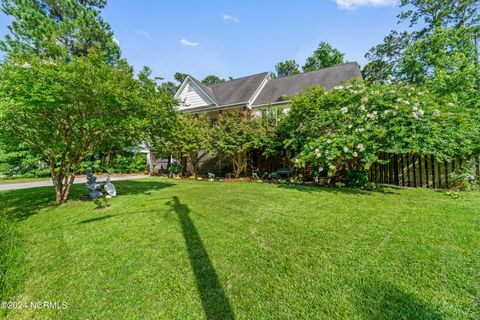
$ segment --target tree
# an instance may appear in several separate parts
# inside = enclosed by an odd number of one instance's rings
[[[467,56],[471,56],[471,52],[466,51],[472,49],[476,58],[472,59],[477,65],[479,57],[478,42],[480,34],[480,0],[464,0],[460,1],[442,0],[437,1],[425,0],[401,0],[400,6],[406,9],[398,15],[398,23],[407,22],[409,26],[409,30],[401,32],[393,31],[386,37],[382,43],[370,49],[365,56],[370,62],[382,60],[381,64],[377,62],[376,66],[383,66],[387,68],[380,73],[392,71],[394,78],[398,80],[406,80],[416,82],[421,75],[413,73],[413,67],[405,68],[404,56],[407,49],[416,51],[420,49],[417,42],[424,43],[434,32],[442,29],[449,30],[462,30],[469,35],[471,44],[456,42],[455,39],[454,32],[446,32],[444,36],[454,37],[447,41],[456,46],[452,51],[461,52]],[[439,52],[439,48],[422,45],[423,55],[433,57]],[[417,68],[418,72],[422,72],[421,68]],[[445,47],[443,51],[449,51]]]
[[[179,103],[168,90],[165,86],[165,83],[158,84],[157,82],[161,78],[152,78],[152,70],[145,66],[138,76],[138,81],[140,85],[139,90],[139,98],[143,99],[143,104],[145,108],[145,113],[138,135],[147,148],[152,152],[160,154],[168,154],[171,150],[172,143],[175,143],[175,133],[179,127],[179,123],[178,114],[174,108]]]
[[[435,27],[433,31],[407,47],[400,65],[401,72],[412,82],[422,85],[427,85],[433,91],[440,95],[449,95],[457,97],[460,102],[474,97],[478,98],[478,82],[480,78],[480,69],[474,43],[471,40],[473,36],[473,30],[465,26],[460,27],[447,29],[442,27]]]
[[[366,64],[362,70],[362,75],[364,80],[371,83],[376,82],[386,82],[389,78],[393,76],[391,65],[383,60],[373,60]]]
[[[189,75],[184,73],[177,72],[174,75],[174,79],[179,83],[179,87],[182,84]]]
[[[78,169],[85,157],[124,136],[129,136],[145,116],[145,101],[149,97],[142,97],[138,82],[133,77],[133,69],[121,60],[114,66],[105,63],[103,55],[93,53],[82,57],[72,57],[71,61],[57,60],[46,60],[36,57],[10,57],[0,65],[0,137],[6,143],[12,144],[25,143],[38,154],[41,159],[49,165],[52,180],[55,187],[57,204],[67,201],[71,186],[74,181]]]
[[[349,170],[366,169],[379,160],[378,155],[382,152],[404,154],[434,155],[438,160],[449,160],[455,157],[466,158],[480,151],[480,145],[476,142],[480,139],[479,111],[455,103],[453,97],[440,97],[424,87],[419,88],[405,83],[384,84],[380,83],[369,84],[359,81],[344,87],[340,86],[330,90],[319,88],[312,88],[305,93],[293,98],[291,110],[283,124],[289,135],[284,143],[287,149],[291,150],[294,155],[294,161],[297,167],[312,166],[317,174],[325,172],[330,176],[344,176]]]
[[[261,118],[254,117],[253,115],[239,111],[233,111],[224,113],[219,116],[215,130],[214,136],[219,153],[226,157],[233,165],[233,175],[237,178],[246,171],[248,163],[248,153],[254,149],[262,147],[268,140],[267,128]]]
[[[391,74],[395,79],[405,78],[401,73],[400,63],[402,62],[404,52],[407,47],[412,41],[412,35],[408,32],[402,32],[392,31],[388,36],[384,37],[383,42],[372,48],[364,56],[372,63],[366,71],[373,71],[369,73],[373,78],[370,80],[375,80],[378,76],[382,77]]]
[[[225,79],[222,79],[217,76],[213,75],[210,75],[206,77],[202,80],[202,83],[208,86],[220,83],[225,82]]]
[[[60,57],[69,59],[73,56],[82,56],[87,55],[90,49],[95,48],[105,56],[107,61],[114,61],[120,58],[120,49],[109,26],[100,15],[100,10],[104,8],[107,0],[62,0],[52,1],[30,0],[2,0],[2,11],[7,15],[13,17],[13,21],[8,27],[11,34],[7,35],[4,41],[0,41],[0,48],[9,54],[27,53],[50,58],[56,58]]]
[[[213,130],[211,126],[211,119],[206,113],[198,114],[193,114],[185,113],[180,115],[180,121],[178,129],[173,137],[170,144],[170,149],[180,157],[190,161],[191,167],[191,172],[193,176],[197,175],[199,171],[199,166],[200,162],[209,156],[211,157],[215,155],[216,151],[214,147],[212,138]]]
[[[178,86],[174,83],[170,81],[168,81],[161,84],[161,88],[163,91],[168,93],[173,96],[174,95],[175,95],[178,89]]]
[[[292,75],[298,74],[300,73],[299,66],[296,62],[295,60],[285,60],[287,61],[277,63],[275,67],[276,71],[276,77],[279,78]]]
[[[337,49],[334,48],[329,44],[325,42],[321,42],[317,48],[311,56],[307,58],[306,62],[302,68],[304,72],[308,72],[344,63],[344,53],[342,53]]]

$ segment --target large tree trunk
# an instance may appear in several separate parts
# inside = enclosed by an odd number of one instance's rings
[[[234,171],[234,176],[235,178],[239,178],[240,176],[245,170],[247,166],[247,157],[246,152],[240,152],[235,155],[232,160],[233,167]]]
[[[79,166],[81,161],[72,161],[67,164],[62,160],[60,167],[57,168],[55,164],[55,157],[52,156],[50,159],[51,178],[55,188],[56,198],[55,196],[55,201],[58,205],[67,201],[67,200]]]
[[[55,189],[56,196],[54,201],[58,204],[65,203],[68,199],[69,194],[73,183],[75,178],[75,173],[71,173],[73,174],[60,176],[60,175],[56,176],[53,173],[52,179]]]

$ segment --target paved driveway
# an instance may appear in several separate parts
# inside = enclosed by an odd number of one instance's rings
[[[53,186],[53,182],[50,180],[46,180],[42,181],[26,182],[20,183],[0,184],[0,191],[33,188],[38,187]],[[148,175],[121,175],[117,176],[112,176],[110,181],[119,181],[124,180],[137,179],[148,178]],[[79,184],[86,183],[87,179],[83,176],[84,177],[77,177],[74,182],[74,184]],[[105,177],[102,175],[98,175],[97,181],[104,181]]]

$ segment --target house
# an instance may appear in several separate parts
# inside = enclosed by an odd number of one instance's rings
[[[269,72],[265,72],[228,81],[214,85],[206,86],[192,76],[188,76],[180,86],[175,96],[180,102],[178,108],[179,112],[208,112],[213,113],[229,109],[246,109],[259,113],[263,110],[275,107],[284,107],[288,105],[291,97],[315,85],[330,89],[345,83],[350,80],[361,77],[360,67],[356,61],[310,72],[279,78],[273,78]]]
[[[236,109],[249,110],[260,115],[267,112],[276,117],[281,110],[286,111],[291,97],[315,85],[330,89],[343,84],[355,78],[361,78],[360,66],[355,62],[351,62],[310,72],[279,78],[272,78],[270,72],[265,72],[232,80],[217,84],[208,86],[191,76],[187,76],[175,94],[175,98],[181,102],[177,109],[181,112],[190,112],[194,113],[207,112],[214,118],[216,114],[225,110]],[[168,160],[156,159],[152,152],[148,151],[147,158],[151,173],[166,168]]]

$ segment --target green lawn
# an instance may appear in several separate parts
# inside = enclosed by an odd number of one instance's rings
[[[230,319],[302,318],[335,319],[480,319],[480,193],[462,193],[458,199],[433,190],[395,189],[371,192],[356,190],[324,189],[248,183],[227,183],[157,179],[116,182],[119,197],[112,199],[109,208],[97,210],[92,202],[71,201],[59,207],[48,205],[53,193],[50,187],[0,193],[0,205],[8,210],[9,216],[18,219],[17,230],[23,238],[26,255],[26,276],[11,301],[64,301],[69,304],[66,310],[16,310],[6,313],[8,319],[190,319],[207,318]],[[76,185],[71,198],[78,198],[84,187]]]
[[[17,178],[19,177],[14,178],[0,177],[0,184],[8,184],[23,183],[28,182],[43,181],[51,179],[48,175],[47,177],[41,177],[21,178]]]

